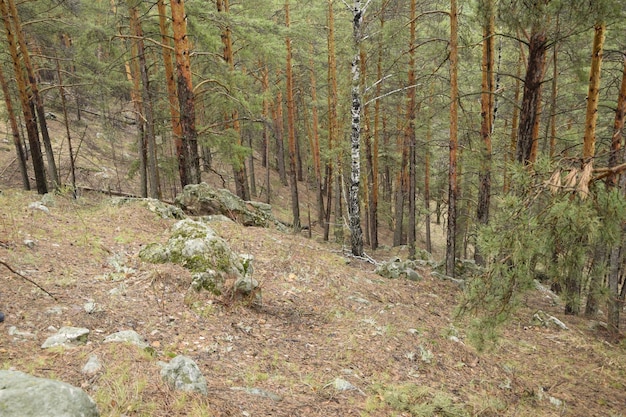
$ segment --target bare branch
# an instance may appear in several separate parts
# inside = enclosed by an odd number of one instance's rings
[[[26,277],[20,273],[14,270],[10,265],[5,262],[1,260],[0,259],[0,264],[1,264],[11,271],[11,272],[20,277],[26,281],[32,284],[54,299],[55,301],[59,301],[56,297],[46,290],[41,286],[32,280]]]

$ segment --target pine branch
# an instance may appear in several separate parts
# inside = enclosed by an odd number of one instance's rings
[[[29,278],[14,270],[10,265],[5,262],[1,260],[0,259],[0,264],[1,264],[6,267],[10,271],[26,281],[32,284],[44,292],[51,297],[56,301],[58,301],[58,299],[53,295],[41,286]]]

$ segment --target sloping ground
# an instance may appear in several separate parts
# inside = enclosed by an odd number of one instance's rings
[[[344,257],[338,247],[268,229],[249,228],[226,222],[211,224],[236,252],[254,255],[254,277],[262,283],[262,305],[254,307],[242,301],[187,291],[190,280],[188,272],[179,266],[143,264],[136,256],[143,244],[166,241],[172,220],[163,220],[139,204],[112,206],[108,198],[88,195],[75,202],[67,196],[56,196],[48,214],[28,204],[41,198],[35,194],[4,189],[0,196],[0,259],[53,293],[56,301],[0,265],[0,308],[7,316],[0,328],[0,367],[60,379],[83,388],[96,400],[103,416],[427,416],[431,415],[522,416],[626,416],[626,347],[603,342],[602,334],[590,329],[591,321],[561,316],[561,310],[538,292],[529,296],[527,306],[505,330],[500,348],[493,352],[479,354],[465,342],[463,323],[455,323],[451,317],[461,291],[454,284],[426,275],[422,281],[387,280],[373,274],[373,265]],[[208,397],[173,391],[160,380],[158,361],[167,361],[176,354],[186,354],[197,362],[209,382]],[[73,348],[43,350],[39,347],[54,329],[66,325],[91,328],[88,344]],[[111,332],[132,329],[143,335],[154,349],[154,356],[133,347],[101,343]],[[570,331],[532,326],[531,317],[538,308],[562,319]],[[104,368],[94,376],[83,375],[80,370],[92,353],[100,357]],[[89,314],[82,308],[87,301],[95,301],[97,310]]]

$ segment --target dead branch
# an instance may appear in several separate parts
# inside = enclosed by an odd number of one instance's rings
[[[58,301],[58,299],[53,295],[41,286],[29,278],[14,270],[10,265],[5,262],[1,260],[0,259],[0,263],[4,266],[10,271],[21,278],[37,287],[56,301]]]

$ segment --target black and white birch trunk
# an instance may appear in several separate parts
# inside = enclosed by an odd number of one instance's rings
[[[361,91],[360,52],[361,44],[363,39],[362,32],[363,15],[365,10],[360,0],[355,0],[352,10],[353,14],[353,38],[354,56],[351,67],[352,75],[352,85],[351,94],[352,98],[351,113],[351,179],[349,197],[349,212],[351,236],[351,250],[353,255],[358,256],[363,256],[363,240],[360,216],[360,150],[361,122]]]

